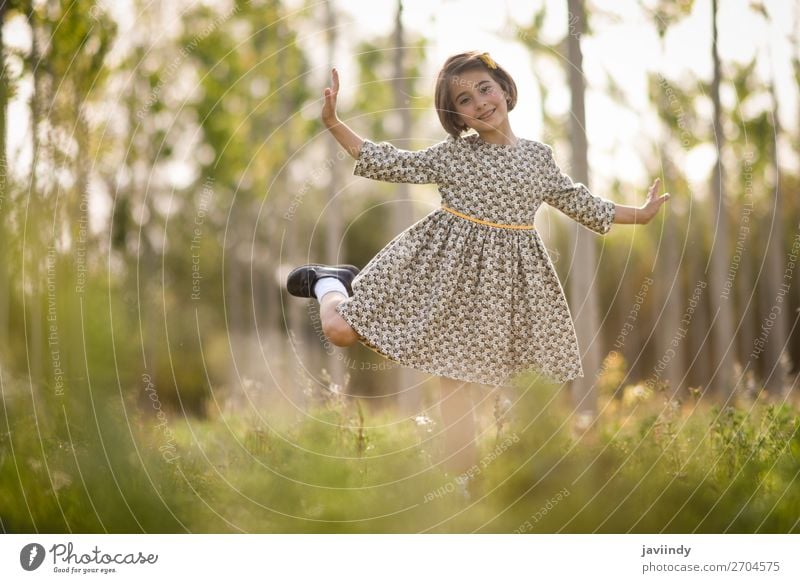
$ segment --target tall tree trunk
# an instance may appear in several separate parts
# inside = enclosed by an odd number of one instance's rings
[[[794,22],[792,38],[793,40],[792,44],[795,48],[792,54],[792,67],[796,80],[800,80],[800,9],[795,9],[794,14],[795,18]],[[797,100],[796,124],[797,123],[795,138],[795,151],[800,151],[800,100]],[[792,293],[790,300],[794,306],[800,305],[800,282],[795,281],[795,283],[792,287]],[[793,362],[795,374],[800,371],[800,362]],[[793,327],[794,321],[798,316],[798,312],[796,311],[792,312]],[[800,337],[795,333],[792,333],[794,339],[800,341]],[[800,391],[800,388],[795,387],[795,392]],[[800,308],[795,308],[795,310],[800,310]]]
[[[597,403],[595,379],[600,363],[601,352],[597,334],[598,312],[596,293],[592,286],[593,280],[597,274],[595,237],[586,229],[576,223],[574,227],[575,253],[572,262],[570,293],[571,304],[576,311],[575,322],[578,341],[583,353],[582,359],[585,377],[574,379],[572,386],[573,399],[579,411],[596,413]],[[585,131],[585,87],[582,69],[582,54],[579,40],[585,28],[585,17],[583,0],[568,0],[568,26],[571,33],[567,35],[569,84],[571,95],[571,109],[570,138],[572,154],[572,171],[575,181],[589,186],[587,143]]]
[[[736,276],[736,312],[740,317],[737,335],[739,363],[744,366],[752,349],[757,327],[758,307],[755,282],[753,281],[754,263],[757,257],[753,251],[754,232],[756,231],[755,214],[751,213],[748,220],[749,231],[747,245],[742,253]],[[752,363],[750,369],[754,373]],[[749,199],[752,203],[752,193]],[[744,204],[748,204],[746,197]]]
[[[31,46],[29,65],[33,80],[33,84],[30,103],[31,113],[32,157],[29,188],[27,195],[23,241],[23,301],[30,306],[23,306],[23,312],[26,319],[25,331],[29,349],[28,373],[34,384],[44,380],[43,359],[43,327],[41,285],[42,279],[41,261],[44,255],[41,245],[41,235],[40,210],[37,206],[40,199],[39,186],[37,179],[37,170],[41,146],[38,133],[40,120],[41,84],[42,67],[39,61],[39,46],[37,36],[37,20],[35,10],[32,6],[29,12],[29,25],[31,29]]]
[[[135,309],[138,313],[135,320],[139,322],[139,344],[142,356],[140,373],[150,375],[158,383],[157,370],[160,336],[163,332],[162,319],[159,315],[158,293],[159,265],[149,238],[150,225],[145,223],[143,216],[137,216],[134,223],[140,225],[136,230],[136,255],[127,262],[125,273],[128,280],[125,287],[130,290],[136,300]],[[147,151],[150,142],[133,133],[147,133],[148,119],[139,120],[136,114],[150,92],[146,84],[134,74],[131,80],[131,88],[126,97],[127,129],[131,139],[131,146],[127,152],[124,162],[130,173],[130,179],[124,189],[117,188],[115,205],[124,207],[114,212],[149,213],[150,217],[156,217],[157,213],[152,210],[152,194],[146,198],[148,177],[139,171],[140,161],[151,159],[151,153]],[[135,54],[139,57],[133,62],[139,62],[145,53],[145,48],[137,47]],[[120,249],[120,253],[127,253],[126,241],[123,237]],[[139,391],[143,404],[146,397],[145,391]],[[138,1],[135,6],[138,11],[142,8]],[[116,223],[126,224],[124,219]]]
[[[713,370],[713,364],[710,360],[710,353],[709,341],[711,337],[708,295],[710,290],[701,288],[701,284],[706,282],[707,263],[699,254],[689,251],[686,257],[688,265],[684,286],[679,285],[678,289],[683,291],[680,296],[682,300],[680,319],[684,317],[691,298],[695,295],[695,290],[699,289],[697,305],[687,326],[688,330],[687,338],[688,356],[687,360],[689,385],[695,387],[702,387],[704,392],[710,395],[708,382]],[[692,221],[687,234],[688,242],[688,249],[704,249],[708,247],[704,238],[704,234],[710,227],[706,223],[702,213],[698,213],[696,220]]]
[[[394,31],[393,90],[395,111],[400,121],[400,130],[402,139],[408,139],[412,130],[411,116],[407,98],[409,92],[406,71],[404,66],[406,49],[404,26],[402,22],[403,0],[397,0]],[[398,396],[398,405],[403,413],[409,414],[419,411],[421,404],[420,384],[413,371],[404,367],[395,368]],[[393,206],[392,219],[393,233],[398,233],[410,226],[413,221],[413,207],[410,199],[410,186],[405,183],[397,184],[397,199]]]
[[[681,273],[679,242],[685,240],[686,232],[680,233],[673,207],[667,205],[664,217],[663,257],[658,263],[658,281],[655,288],[660,295],[659,304],[663,306],[661,321],[666,326],[659,326],[659,332],[655,334],[659,357],[669,354],[668,350],[673,349],[674,353],[666,370],[666,376],[672,396],[684,396],[689,379],[685,356],[689,350],[684,339],[677,348],[670,345],[674,338],[679,338],[678,334],[683,308],[681,301],[684,296]],[[665,173],[664,188],[673,181],[669,179],[676,174],[670,159],[664,163]],[[660,94],[658,106],[662,112],[669,112],[669,101],[666,94],[663,90]],[[662,55],[666,54],[665,39],[666,27],[660,37],[660,49]],[[670,152],[669,144],[664,139],[659,147],[660,152]]]
[[[10,203],[8,190],[9,172],[7,161],[6,123],[8,104],[8,78],[6,73],[3,28],[8,7],[6,0],[0,0],[0,371],[6,367],[2,357],[8,353],[10,333],[9,324],[9,311],[11,292],[10,284],[8,244],[11,238],[9,234],[10,224],[7,219]]]
[[[245,322],[245,309],[249,304],[245,297],[245,276],[243,267],[240,257],[240,248],[243,243],[241,235],[249,203],[243,190],[239,190],[231,198],[232,209],[230,214],[232,229],[227,230],[228,244],[223,250],[225,257],[224,263],[226,270],[224,277],[226,282],[224,296],[227,312],[227,333],[231,351],[230,368],[230,377],[232,385],[236,387],[234,401],[241,397],[243,388],[242,381],[247,374],[247,353],[246,346],[247,338]],[[212,189],[217,190],[216,184]]]
[[[682,289],[679,250],[679,243],[684,240],[678,228],[678,221],[671,207],[667,207],[664,219],[662,246],[663,255],[658,262],[658,280],[654,287],[660,295],[659,304],[663,306],[661,317],[661,323],[655,336],[658,349],[657,356],[662,357],[671,357],[665,371],[665,379],[669,384],[670,395],[674,397],[685,396],[686,372],[684,353],[686,353],[685,338],[680,341],[679,330],[683,307],[681,301],[684,295],[675,291]],[[669,184],[672,166],[668,161],[665,165],[665,184]],[[662,144],[660,151],[669,152],[667,145]],[[673,339],[679,340],[678,347],[672,346]]]
[[[779,309],[778,315],[773,324],[770,337],[765,348],[764,359],[765,385],[768,391],[777,397],[783,389],[784,373],[781,357],[784,350],[788,350],[788,339],[787,320],[792,317],[788,292],[791,281],[784,281],[784,264],[786,260],[783,241],[783,220],[782,187],[780,181],[780,172],[777,149],[782,135],[782,129],[779,118],[779,105],[776,93],[774,67],[771,53],[767,56],[772,68],[769,85],[769,90],[772,101],[774,136],[770,153],[772,166],[774,205],[765,218],[765,233],[769,233],[766,254],[767,259],[766,284],[770,305],[763,316],[768,317],[774,305]],[[771,24],[767,18],[767,25]]]
[[[261,347],[256,355],[262,367],[266,366],[270,369],[258,372],[258,378],[281,377],[274,371],[280,371],[285,364],[288,357],[286,333],[280,327],[281,315],[281,283],[277,277],[279,267],[275,250],[280,248],[275,240],[280,237],[281,229],[277,217],[271,216],[275,213],[261,213],[265,229],[258,229],[255,242],[256,248],[260,250],[253,268],[254,275],[257,279],[255,289],[259,290],[254,302],[259,314],[259,322],[263,323],[259,334],[261,338]],[[258,216],[258,209],[254,208],[253,216]],[[265,363],[262,353],[269,358]]]
[[[712,321],[712,337],[711,354],[712,376],[709,380],[709,388],[726,402],[734,395],[734,386],[732,382],[732,372],[735,341],[732,322],[732,310],[729,299],[722,297],[722,291],[728,269],[729,232],[725,188],[725,173],[722,154],[725,144],[725,140],[721,123],[722,111],[720,96],[721,67],[718,49],[717,0],[712,0],[712,50],[713,76],[711,86],[711,95],[713,106],[713,133],[716,140],[717,164],[712,174],[711,189],[711,198],[714,218],[712,243],[710,253],[710,276],[708,284]]]
[[[294,390],[287,397],[300,407],[308,403],[309,389],[318,390],[320,381],[312,359],[317,359],[323,344],[321,322],[312,318],[318,316],[318,303],[314,299],[302,300],[285,294],[283,304],[286,308],[287,318],[288,348],[285,361],[287,377],[278,380]],[[308,237],[310,231],[304,230],[302,213],[299,209],[291,222],[284,222],[281,228],[274,232],[286,232],[286,259],[292,268],[311,262],[319,262],[319,258],[313,255],[315,251]],[[286,192],[288,188],[287,172],[282,172],[278,175],[275,185],[277,192]],[[284,98],[280,104],[283,109],[284,119],[288,119],[295,104],[289,103]],[[295,142],[292,135],[288,135],[286,139],[287,151],[295,151]],[[280,282],[280,289],[285,290],[287,269]],[[278,60],[283,55],[284,51],[279,51],[277,55]],[[325,82],[330,83],[330,69]],[[280,248],[278,244],[273,248]]]
[[[756,291],[757,283],[752,279],[757,259],[755,234],[758,230],[754,211],[752,162],[754,157],[747,151],[742,161],[741,182],[745,185],[739,206],[741,211],[738,230],[735,241],[735,253],[739,253],[739,260],[735,275],[735,299],[736,313],[739,319],[736,334],[738,349],[737,361],[746,375],[755,375],[757,363],[752,362],[750,357],[757,328],[757,322],[759,311]],[[748,370],[743,370],[747,362]]]
[[[287,382],[293,369],[288,366],[293,355],[284,325],[286,316],[281,296],[285,282],[280,279],[281,238],[285,231],[287,223],[278,213],[268,210],[275,204],[269,197],[265,202],[259,199],[252,201],[252,217],[259,217],[261,222],[254,230],[254,245],[257,253],[250,270],[256,280],[252,284],[257,295],[252,299],[254,308],[254,328],[260,324],[256,337],[249,340],[255,347],[254,377],[267,380],[264,398],[272,395],[277,385],[290,385],[295,388],[296,384]],[[289,189],[285,171],[281,171],[276,178],[275,192],[280,196],[286,195]],[[291,116],[292,103],[286,103],[287,119]],[[263,130],[255,124],[251,124],[255,133]],[[287,151],[295,151],[295,147],[287,142]],[[291,126],[287,126],[289,135],[287,140],[292,140]],[[250,142],[257,143],[259,138],[253,134]],[[290,298],[289,303],[294,304],[298,302]],[[292,258],[292,251],[287,256]]]
[[[70,228],[73,256],[70,284],[59,288],[68,297],[69,301],[61,304],[69,306],[69,313],[62,316],[66,326],[59,326],[59,332],[67,346],[67,350],[62,352],[63,361],[69,366],[68,371],[77,376],[84,376],[77,371],[85,371],[86,356],[84,352],[84,344],[80,336],[81,324],[81,313],[79,308],[81,300],[86,298],[85,293],[76,293],[78,280],[81,276],[77,270],[79,258],[83,263],[82,268],[88,270],[88,256],[90,247],[89,214],[90,196],[89,192],[90,166],[92,162],[90,156],[90,130],[83,103],[85,97],[76,89],[74,94],[75,132],[77,151],[73,172],[76,178],[75,196],[67,199],[64,207],[66,219]],[[84,318],[92,318],[86,311],[91,307],[84,301]],[[83,242],[79,239],[81,228],[85,229]],[[53,239],[57,238],[54,232]]]

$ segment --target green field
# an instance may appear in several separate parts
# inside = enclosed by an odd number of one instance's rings
[[[236,532],[415,533],[419,532],[646,533],[800,533],[800,419],[797,404],[758,397],[722,409],[699,400],[679,403],[635,385],[601,397],[599,418],[586,430],[571,413],[565,393],[555,385],[522,381],[508,396],[514,403],[506,415],[495,415],[491,396],[478,408],[481,456],[473,471],[472,498],[466,500],[441,468],[441,435],[436,410],[416,418],[400,418],[393,409],[369,410],[358,400],[330,393],[313,395],[315,404],[303,412],[271,405],[245,413],[211,412],[202,420],[165,410],[161,416],[118,398],[84,399],[82,406],[63,407],[56,398],[38,398],[34,409],[28,384],[6,380],[3,385],[2,438],[0,442],[0,519],[5,532],[100,533],[181,532]]]

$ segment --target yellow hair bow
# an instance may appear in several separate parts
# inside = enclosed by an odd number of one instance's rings
[[[493,59],[490,57],[488,52],[485,52],[478,56],[490,69],[495,69],[498,67],[497,66]]]

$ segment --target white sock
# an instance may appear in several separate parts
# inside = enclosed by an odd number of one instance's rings
[[[313,290],[315,295],[320,302],[327,293],[336,292],[343,294],[347,298],[349,295],[343,283],[334,277],[323,277],[316,282]]]

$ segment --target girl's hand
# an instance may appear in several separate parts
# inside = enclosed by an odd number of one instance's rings
[[[325,88],[324,93],[324,103],[321,116],[322,120],[326,127],[343,148],[355,159],[357,160],[360,155],[362,145],[364,140],[354,132],[344,123],[339,120],[336,111],[336,104],[339,88],[339,81],[337,69],[332,67],[332,88]]]
[[[638,222],[641,224],[646,224],[650,222],[657,213],[660,207],[670,198],[670,194],[668,192],[658,197],[658,190],[660,182],[660,178],[656,178],[649,190],[645,204],[639,208],[637,215],[644,217]]]
[[[334,67],[332,70],[332,88],[325,88],[324,93],[324,103],[321,116],[324,124],[328,127],[335,125],[338,121],[336,110],[336,104],[339,87],[339,82],[338,73]]]

